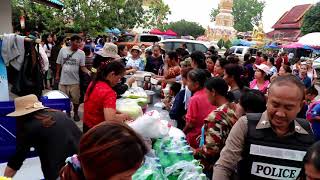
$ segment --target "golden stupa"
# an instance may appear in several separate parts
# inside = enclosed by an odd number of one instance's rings
[[[219,13],[215,18],[215,24],[213,24],[210,28],[210,24],[208,27],[206,31],[206,36],[208,40],[213,41],[220,41],[218,40],[222,39],[225,41],[233,39],[236,35],[237,31],[233,28],[234,24],[234,17],[232,14],[233,0],[220,0],[219,7]]]

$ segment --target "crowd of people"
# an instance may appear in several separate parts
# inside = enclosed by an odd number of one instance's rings
[[[186,138],[194,153],[194,157],[200,161],[208,178],[222,180],[237,177],[244,179],[268,178],[273,179],[320,179],[320,156],[319,149],[320,131],[320,102],[316,100],[318,92],[315,86],[317,74],[312,67],[312,61],[302,61],[298,58],[293,61],[283,52],[275,57],[258,52],[256,58],[248,53],[241,59],[227,51],[222,57],[213,46],[206,52],[195,51],[191,53],[184,44],[174,51],[167,52],[163,44],[154,44],[151,51],[146,51],[144,46],[134,46],[130,49],[125,46],[118,46],[98,38],[95,43],[89,39],[83,40],[79,35],[73,35],[65,48],[62,37],[54,42],[53,37],[49,36],[44,39],[44,48],[50,60],[50,69],[46,74],[47,79],[46,84],[48,89],[58,84],[59,89],[68,95],[73,103],[74,111],[73,120],[79,122],[78,110],[80,103],[84,102],[83,135],[73,123],[67,122],[70,116],[44,107],[33,97],[22,97],[15,100],[16,112],[19,106],[31,107],[31,112],[8,114],[16,117],[21,127],[17,132],[21,137],[17,135],[17,153],[9,162],[4,176],[12,177],[21,166],[26,156],[27,149],[31,146],[38,149],[44,175],[46,179],[55,179],[59,176],[63,179],[99,179],[104,176],[108,179],[130,179],[133,173],[139,168],[148,149],[137,134],[124,123],[131,118],[116,111],[116,99],[128,89],[135,80],[134,78],[124,79],[125,75],[139,71],[151,72],[162,88],[161,98],[172,120],[176,120],[178,128],[186,134]],[[56,134],[65,137],[59,139]],[[52,148],[53,143],[60,144]],[[67,165],[63,165],[66,158]]]

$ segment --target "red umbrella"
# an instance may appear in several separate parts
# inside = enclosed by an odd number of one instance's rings
[[[170,36],[177,36],[177,33],[170,29],[169,29],[163,34]]]
[[[150,32],[150,34],[162,35],[165,33],[163,32],[158,29],[152,29]]]

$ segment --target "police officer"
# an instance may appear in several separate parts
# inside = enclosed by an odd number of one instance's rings
[[[281,76],[274,80],[270,86],[267,103],[267,110],[261,114],[248,114],[239,119],[232,129],[226,141],[226,144],[221,153],[219,159],[215,165],[213,175],[213,180],[226,180],[231,178],[237,168],[239,179],[296,179],[301,176],[303,164],[303,159],[308,148],[313,144],[314,140],[313,134],[309,124],[306,120],[295,118],[303,105],[304,93],[304,85],[293,75]]]

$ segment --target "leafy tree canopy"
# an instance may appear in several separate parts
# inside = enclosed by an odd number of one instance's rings
[[[264,1],[256,0],[234,0],[233,9],[233,14],[235,22],[234,28],[239,31],[242,32],[251,31],[253,28],[253,24],[258,26],[259,20],[260,22],[262,18],[262,14],[265,6],[265,2]],[[219,12],[219,10],[215,8],[214,7],[211,11],[210,16],[213,21],[214,19]]]
[[[184,20],[179,20],[181,21],[173,22],[171,23],[166,26],[166,29],[171,29],[177,33],[178,35],[183,36],[192,35],[190,36],[197,37],[203,35],[205,31],[205,29],[197,23],[195,22],[191,22]]]
[[[306,34],[314,32],[320,32],[320,3],[318,3],[313,7],[305,14],[301,30],[303,34]]]

